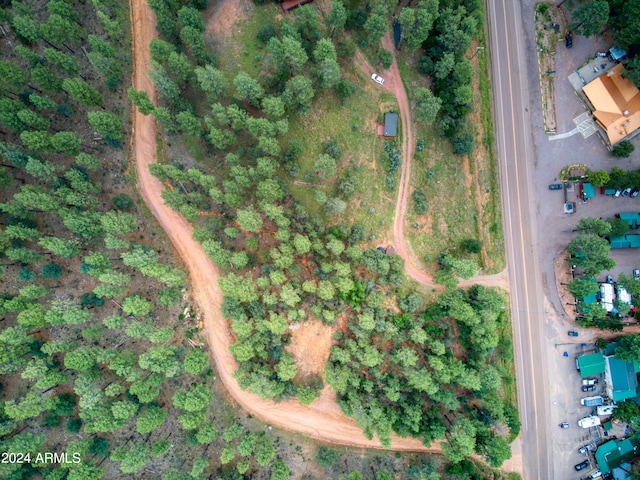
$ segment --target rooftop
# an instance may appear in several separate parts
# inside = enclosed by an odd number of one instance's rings
[[[384,132],[384,137],[394,137],[397,135],[398,121],[398,113],[385,113]]]
[[[593,354],[585,355],[579,357],[578,361],[580,368],[580,373],[582,377],[589,377],[595,375],[601,374],[605,372],[605,362],[604,357],[602,353],[598,352]]]
[[[593,108],[593,114],[597,122],[606,132],[609,142],[613,145],[624,139],[633,132],[640,127],[640,91],[629,79],[623,78],[624,68],[622,64],[618,64],[583,87],[583,92],[592,104]]]

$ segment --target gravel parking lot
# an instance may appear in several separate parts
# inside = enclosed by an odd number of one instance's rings
[[[537,72],[537,63],[533,17],[534,2],[527,0],[523,6],[523,16],[532,20],[525,23],[526,42],[529,53],[527,70],[532,73],[529,82],[532,103],[527,110],[531,120],[536,161],[530,166],[535,189],[535,197],[530,200],[536,203],[538,235],[530,241],[538,252],[546,292],[545,307],[548,370],[552,375],[549,386],[553,405],[552,416],[554,478],[572,480],[586,477],[593,468],[576,472],[573,466],[587,458],[577,453],[581,445],[598,440],[600,428],[584,429],[577,425],[577,421],[590,413],[592,407],[582,407],[579,398],[603,392],[603,377],[595,393],[582,393],[581,378],[575,367],[575,357],[595,350],[592,342],[585,347],[570,341],[593,338],[564,317],[562,304],[556,289],[553,268],[554,257],[563,250],[576,233],[572,231],[582,217],[610,217],[620,212],[640,212],[640,196],[634,199],[627,197],[614,198],[600,194],[599,188],[594,198],[585,203],[576,197],[578,189],[571,193],[576,204],[576,214],[563,214],[564,191],[549,191],[548,184],[558,183],[555,178],[563,167],[576,163],[583,163],[593,170],[610,169],[615,166],[626,170],[640,168],[640,137],[633,139],[636,150],[629,159],[617,159],[611,156],[597,134],[586,138],[579,134],[551,141],[549,136],[545,134],[542,119],[540,90]],[[587,61],[595,57],[597,52],[606,51],[610,47],[600,38],[587,38],[574,35],[573,49],[568,49],[559,43],[556,58],[555,91],[558,134],[568,133],[576,127],[574,119],[585,112],[585,108],[576,95],[568,77]],[[612,272],[603,272],[601,278],[611,273],[615,279],[620,272],[630,274],[633,268],[640,268],[640,249],[612,250],[612,257],[618,265]],[[567,336],[568,329],[583,332],[577,339]],[[561,429],[558,425],[565,420],[570,423],[569,429]],[[566,350],[568,357],[562,356]]]

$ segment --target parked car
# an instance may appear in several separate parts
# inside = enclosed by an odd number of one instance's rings
[[[602,473],[600,470],[596,470],[592,472],[591,472],[587,479],[591,480],[596,479],[602,478]]]
[[[588,386],[582,386],[581,388],[582,392],[592,392],[596,390],[596,386],[595,385],[592,385]]]
[[[377,83],[381,85],[384,85],[385,81],[384,79],[375,73],[374,72],[371,76],[371,79],[375,81]]]
[[[578,332],[574,331],[568,331],[568,335],[572,337],[577,337],[579,335]]]
[[[572,48],[572,37],[571,33],[569,33],[565,36],[566,48]]]
[[[611,275],[607,275],[606,278],[606,283],[608,283],[612,285],[614,284],[614,281],[612,276]]]
[[[640,269],[634,269],[633,272],[633,278],[638,281],[640,281]]]
[[[574,467],[576,471],[579,471],[584,469],[588,467],[590,464],[589,460],[586,460],[574,466]]]
[[[562,422],[564,423],[559,424],[560,427],[564,429],[565,429],[569,428],[569,423],[567,422]]]
[[[549,190],[562,190],[563,188],[563,184],[550,184],[549,186]]]
[[[598,379],[596,378],[586,378],[582,380],[582,385],[588,386],[597,384],[598,383]]]
[[[615,193],[613,195],[614,198],[616,198],[620,197],[621,193],[622,193],[622,189],[616,189]]]
[[[640,188],[634,188],[631,192],[630,197],[633,198],[637,197],[640,192]]]
[[[622,196],[626,196],[625,197],[629,195],[632,189],[629,187],[625,188],[622,192]]]
[[[586,445],[584,445],[578,449],[578,453],[581,454],[585,454],[591,450],[591,446],[588,444]]]

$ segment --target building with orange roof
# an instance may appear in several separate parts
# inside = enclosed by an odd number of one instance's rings
[[[610,144],[614,145],[622,140],[627,139],[640,127],[640,90],[629,79],[622,77],[625,71],[622,64],[618,64],[583,87],[583,92],[591,104],[595,120],[604,131]]]

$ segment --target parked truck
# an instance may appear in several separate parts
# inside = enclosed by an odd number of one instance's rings
[[[582,385],[587,386],[589,386],[594,385],[598,383],[598,379],[596,378],[586,378],[582,380]]]
[[[583,418],[578,421],[578,425],[583,428],[589,428],[600,425],[601,423],[600,418],[597,416],[589,416]]]
[[[583,406],[594,407],[600,406],[604,404],[603,397],[601,396],[592,396],[588,397],[583,397],[580,401]]]
[[[598,406],[597,409],[597,415],[600,416],[605,416],[612,415],[614,410],[616,407],[616,405],[608,405],[604,406]]]

